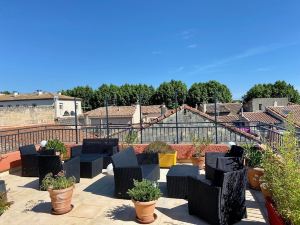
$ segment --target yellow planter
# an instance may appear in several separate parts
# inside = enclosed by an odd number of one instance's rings
[[[159,153],[159,164],[161,168],[169,168],[174,165],[176,165],[177,159],[177,151],[174,152],[176,153]]]

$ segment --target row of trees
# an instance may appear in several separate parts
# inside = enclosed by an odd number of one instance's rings
[[[144,84],[125,84],[120,86],[103,84],[98,89],[94,90],[88,86],[79,86],[72,89],[62,91],[62,94],[75,97],[79,97],[83,99],[83,107],[87,110],[96,108],[105,105],[105,99],[107,98],[109,105],[130,105],[140,101],[144,105],[160,104],[165,103],[168,108],[175,108],[176,96],[179,105],[186,103],[190,105],[193,105],[205,102],[213,102],[215,95],[219,102],[232,102],[232,95],[227,86],[216,81],[211,81],[203,83],[194,83],[189,90],[186,84],[181,81],[172,80],[169,82],[163,82],[156,90],[153,86]]]

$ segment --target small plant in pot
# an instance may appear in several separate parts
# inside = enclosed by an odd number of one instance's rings
[[[260,190],[260,183],[259,181],[261,177],[264,173],[264,171],[262,167],[262,163],[263,153],[261,148],[256,145],[252,145],[248,144],[243,146],[246,152],[245,156],[247,169],[247,174],[248,182],[251,188],[253,189]]]
[[[177,151],[174,150],[171,146],[164,142],[160,141],[155,141],[150,144],[145,148],[144,153],[158,153],[159,155],[159,164],[161,168],[169,168],[174,165],[176,165],[177,159]]]
[[[57,153],[56,154],[60,156],[62,160],[65,156],[66,158],[67,151],[65,146],[64,143],[57,139],[50,139],[52,140],[48,140],[46,146],[45,145],[47,151],[48,150],[53,150]]]
[[[205,161],[205,153],[204,151],[206,147],[207,146],[211,143],[209,142],[211,141],[202,139],[201,138],[195,135],[192,136],[192,141],[194,149],[194,152],[191,159],[192,160],[192,164],[199,167],[199,169],[204,169]]]
[[[142,181],[134,180],[134,186],[133,188],[128,190],[128,194],[131,198],[135,206],[136,214],[138,222],[145,224],[151,223],[154,222],[157,216],[154,213],[156,202],[162,195],[157,183],[149,180],[143,179]]]
[[[74,187],[75,179],[76,178],[72,177],[67,178],[64,173],[63,171],[58,174],[54,175],[50,173],[46,175],[42,182],[42,187],[40,187],[44,190],[48,190],[51,199],[52,209],[52,213],[55,214],[59,215],[67,213],[72,210],[71,200],[72,200],[73,191]]]

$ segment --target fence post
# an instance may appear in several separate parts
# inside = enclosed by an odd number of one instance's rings
[[[77,105],[76,101],[76,97],[74,97],[74,101],[75,113],[75,130],[76,140],[76,144],[78,144],[78,130],[77,115],[77,107],[76,103]]]
[[[215,95],[214,104],[214,109],[215,113],[214,111],[215,115],[215,143],[218,144],[218,132],[217,117],[217,99]]]
[[[175,110],[176,114],[175,117],[176,115],[176,143],[178,144],[179,143],[178,128],[178,117],[177,112],[178,104],[177,93],[177,89],[175,92],[175,104],[176,112]]]
[[[107,141],[109,141],[109,125],[108,110],[108,104],[107,95],[105,95],[105,100],[106,114],[106,121],[107,129],[106,127],[107,131]]]
[[[142,98],[140,94],[139,99],[139,103],[140,117],[140,142],[142,145],[143,141],[143,136],[142,138],[143,133],[143,129],[142,125],[143,121],[142,116],[142,108],[141,103],[142,105]]]

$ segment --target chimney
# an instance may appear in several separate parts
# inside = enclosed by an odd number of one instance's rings
[[[205,103],[203,103],[203,112],[206,113],[207,111],[207,104]]]
[[[195,107],[195,109],[199,110],[198,109],[198,104],[196,104]]]
[[[163,115],[167,112],[167,108],[165,104],[162,104],[161,107],[161,115]]]
[[[278,105],[277,101],[274,101],[274,107],[277,107]]]
[[[38,90],[36,91],[38,95],[42,95],[43,93],[43,91],[42,90]]]
[[[57,92],[58,95],[62,95],[61,94],[60,90],[59,92]]]
[[[13,94],[14,97],[18,96],[19,93],[16,91],[14,91]]]

